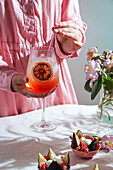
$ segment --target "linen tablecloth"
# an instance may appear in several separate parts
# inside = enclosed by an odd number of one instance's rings
[[[68,150],[70,157],[71,170],[77,170],[75,169],[84,170],[93,170],[96,163],[98,163],[100,170],[109,170],[113,169],[113,150],[107,153],[100,151],[91,159],[83,159],[78,157],[72,152],[71,147],[71,143],[70,136],[79,129],[81,130],[84,135],[98,135],[102,136],[105,134],[112,133],[111,129],[101,123],[97,118],[96,111],[98,106],[94,105],[90,106],[80,105],[60,105],[46,108],[46,120],[56,123],[57,127],[54,131],[51,131],[43,133],[34,132],[30,129],[30,125],[41,119],[41,114],[42,110],[33,111],[21,115],[2,118],[0,118],[0,169],[3,170],[32,170],[37,170],[38,162],[38,153],[47,154],[50,147],[57,155],[65,154]]]

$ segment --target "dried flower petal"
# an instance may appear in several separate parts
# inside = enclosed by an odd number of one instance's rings
[[[113,141],[113,136],[110,136],[109,139],[112,143]]]
[[[103,149],[105,148],[105,142],[102,142],[100,145],[102,150]]]
[[[106,141],[110,139],[105,135],[101,138],[102,141]]]
[[[106,153],[110,152],[111,149],[108,147],[106,147]]]

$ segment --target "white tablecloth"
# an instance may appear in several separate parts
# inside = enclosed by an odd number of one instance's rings
[[[71,142],[69,137],[73,135],[71,134],[79,129],[85,134],[92,135],[98,135],[102,136],[110,131],[109,127],[104,125],[98,121],[96,113],[97,106],[71,105],[62,105],[46,108],[46,119],[53,122],[57,124],[57,128],[53,131],[48,132],[44,133],[39,133],[31,131],[30,126],[33,123],[41,119],[41,110],[31,112],[16,116],[13,116],[4,118],[0,118],[0,169],[3,170],[32,170],[37,170],[38,154],[39,152],[43,154],[47,154],[50,147],[57,154],[64,154],[68,151],[70,155],[71,165],[71,170],[77,170],[75,169],[84,170],[93,170],[95,164],[98,163],[101,170],[109,170],[113,169],[113,151],[106,153],[102,151],[99,151],[98,154],[91,159],[82,159],[74,155],[72,151],[70,146]]]

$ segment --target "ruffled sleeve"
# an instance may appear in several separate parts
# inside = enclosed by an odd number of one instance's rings
[[[19,73],[12,67],[7,65],[7,63],[2,60],[2,56],[0,56],[0,89],[7,91],[12,92],[11,89],[11,80],[13,75]]]

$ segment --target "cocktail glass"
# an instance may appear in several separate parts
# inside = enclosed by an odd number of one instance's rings
[[[43,47],[43,49],[38,49],[34,48],[31,52],[31,54],[29,58],[27,70],[27,77],[29,78],[29,82],[28,83],[34,92],[38,93],[42,93],[49,92],[54,89],[57,85],[59,81],[59,67],[57,61],[57,59],[55,53],[54,48],[52,47],[48,49],[48,47]],[[31,125],[31,128],[33,131],[44,132],[48,131],[53,130],[56,128],[56,125],[50,122],[46,122],[45,119],[45,98],[42,98],[42,117],[40,122],[37,122]]]

